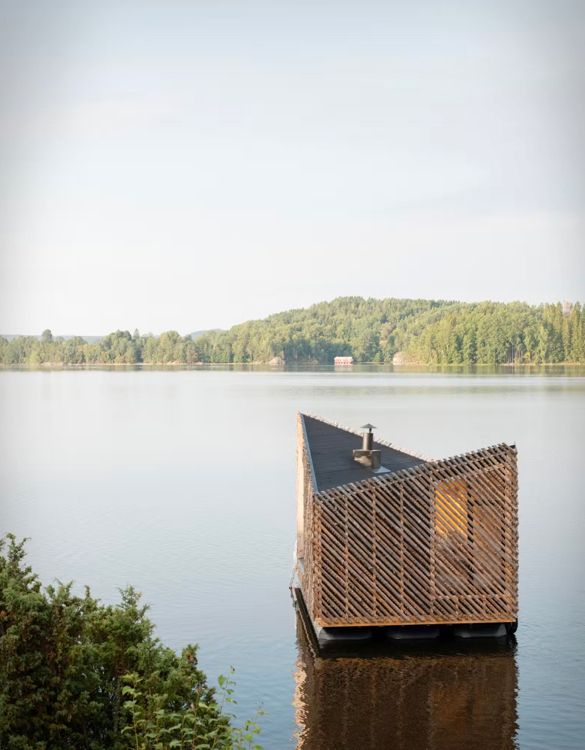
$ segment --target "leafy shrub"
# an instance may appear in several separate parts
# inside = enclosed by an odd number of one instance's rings
[[[88,587],[82,597],[72,594],[72,583],[43,588],[39,578],[25,562],[24,542],[17,542],[13,534],[0,541],[0,750],[104,750],[171,750],[236,750],[261,747],[255,743],[260,728],[250,720],[241,728],[233,727],[227,707],[234,702],[232,677],[219,677],[219,689],[209,688],[204,673],[197,667],[197,646],[187,646],[179,656],[154,636],[154,626],[146,615],[148,607],[140,603],[140,595],[131,587],[122,591],[119,605],[104,605],[92,597]]]

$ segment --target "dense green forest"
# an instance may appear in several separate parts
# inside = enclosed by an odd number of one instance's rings
[[[529,305],[525,303],[463,302],[401,299],[365,299],[358,297],[346,297],[272,315],[263,320],[249,321],[225,331],[212,331],[200,336],[181,336],[174,330],[157,336],[117,331],[92,344],[77,336],[66,340],[54,338],[48,329],[39,337],[18,337],[10,340],[0,337],[0,362],[8,366],[54,364],[74,365],[103,364],[287,363],[308,363],[331,364],[335,356],[352,355],[356,362],[391,363],[395,357],[401,362],[421,364],[502,364],[585,363],[585,307],[579,303]]]
[[[43,588],[38,577],[26,563],[24,545],[9,534],[0,541],[0,748],[7,750],[105,750],[192,750],[199,748],[222,750],[262,750],[256,741],[260,728],[250,720],[241,727],[234,727],[229,709],[233,701],[232,677],[220,676],[218,690],[208,686],[204,673],[198,668],[196,646],[186,646],[181,655],[160,643],[138,595],[131,587],[123,591],[120,605],[104,605],[92,597],[88,588],[83,596],[73,595],[71,583]]]

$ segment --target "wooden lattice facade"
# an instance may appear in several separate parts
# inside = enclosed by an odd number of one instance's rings
[[[328,476],[316,465],[326,454],[323,446],[335,446],[336,430],[345,434],[339,438],[360,445],[357,433],[302,414],[298,418],[298,485],[297,552],[299,583],[310,616],[317,627],[422,625],[476,623],[509,623],[517,620],[517,573],[518,563],[517,462],[516,447],[502,444],[441,460],[427,460],[400,452],[378,440],[383,462],[402,466],[412,458],[409,468],[384,469],[384,473],[365,472],[366,479],[335,485],[335,476],[353,476],[345,466],[345,453],[339,459]],[[329,443],[320,438],[311,439],[310,435],[326,435]]]

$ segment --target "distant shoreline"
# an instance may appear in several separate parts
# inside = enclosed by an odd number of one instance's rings
[[[470,364],[410,363],[400,364],[372,362],[362,362],[337,367],[333,363],[329,364],[305,362],[276,364],[258,361],[259,362],[162,362],[116,363],[109,362],[76,364],[52,363],[0,365],[0,370],[25,371],[93,370],[164,369],[185,369],[260,368],[272,371],[321,370],[349,373],[364,367],[391,370],[401,372],[411,371],[450,370],[461,370],[472,371],[478,369],[488,370],[508,369],[537,370],[545,368],[575,368],[585,370],[585,364],[578,362],[516,363],[501,363],[497,364],[481,363]]]
[[[0,338],[0,361],[4,366],[59,367],[135,365],[139,367],[176,367],[184,365],[202,367],[203,363],[267,365],[277,367],[328,365],[344,360],[362,364],[375,363],[405,366],[483,366],[499,365],[513,367],[528,365],[585,363],[585,306],[578,302],[546,303],[537,306],[524,303],[466,303],[438,300],[344,297],[305,308],[277,313],[261,320],[251,320],[226,330],[197,331],[184,337],[172,329],[157,336],[124,330],[113,331],[95,342],[89,342],[80,337],[64,338],[54,337],[50,329],[45,329],[39,337]]]

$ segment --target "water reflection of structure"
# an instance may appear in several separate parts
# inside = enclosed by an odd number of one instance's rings
[[[517,673],[513,646],[506,644],[437,647],[424,651],[419,647],[386,649],[385,654],[351,655],[319,655],[305,632],[301,618],[297,613],[298,658],[296,672],[295,708],[298,727],[298,750],[451,750],[481,748],[488,750],[510,750],[516,747],[517,712],[516,705]]]

